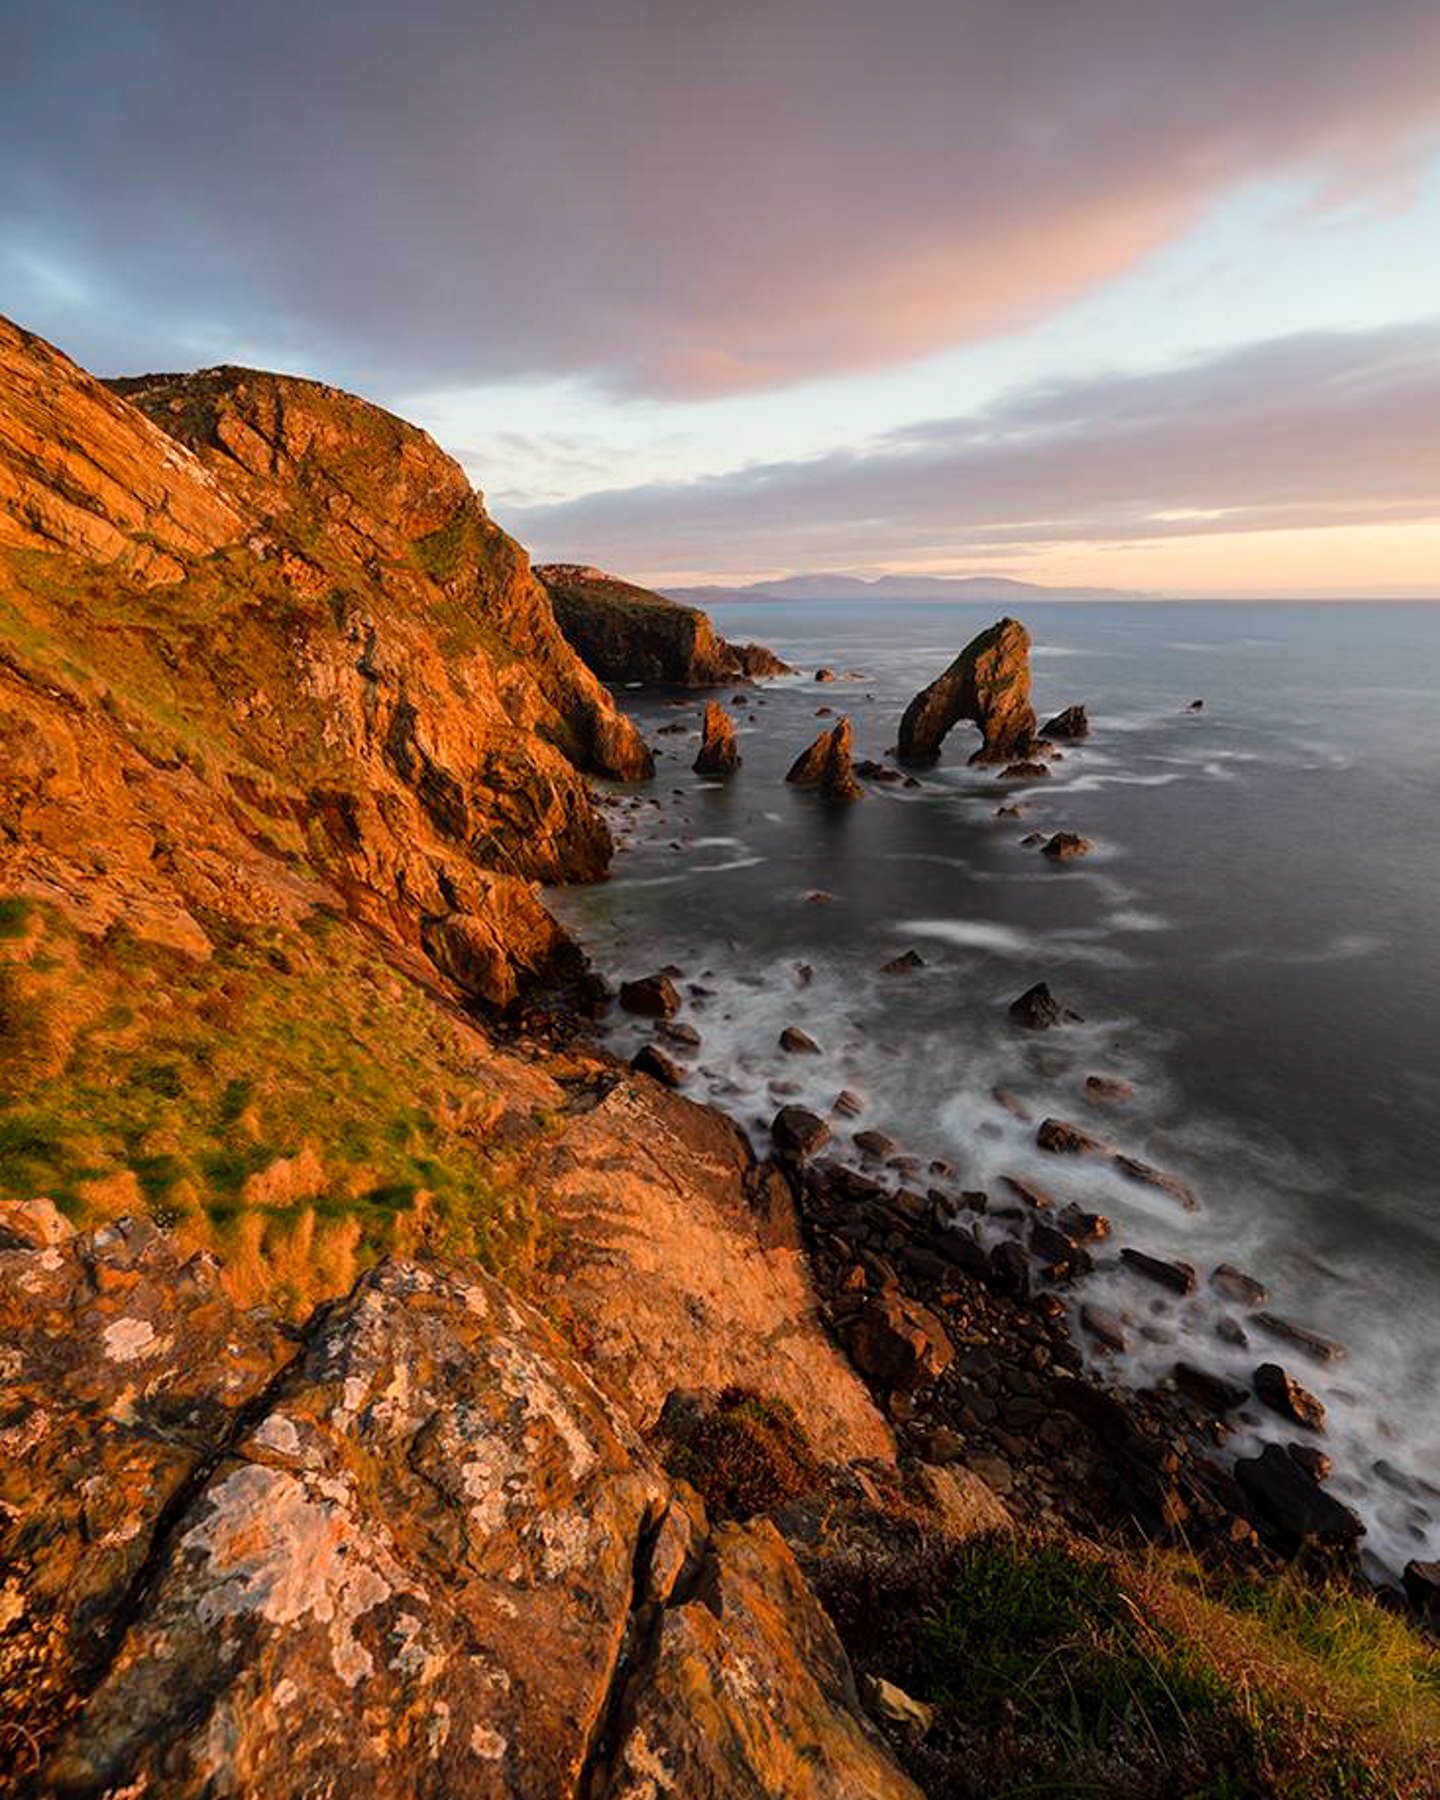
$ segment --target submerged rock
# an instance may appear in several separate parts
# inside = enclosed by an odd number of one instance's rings
[[[1052,1117],[1044,1119],[1036,1132],[1036,1145],[1050,1154],[1079,1155],[1106,1153],[1109,1147],[1099,1138],[1072,1122]]]
[[[1145,1162],[1123,1153],[1116,1153],[1113,1158],[1114,1167],[1129,1180],[1165,1193],[1177,1201],[1187,1211],[1198,1210],[1198,1200],[1192,1189],[1180,1179]]]
[[[787,784],[812,787],[826,797],[849,802],[863,798],[864,790],[854,773],[851,763],[852,730],[848,719],[842,718],[832,730],[822,733],[792,765],[786,776]]]
[[[734,722],[718,702],[710,701],[704,709],[701,745],[692,767],[698,775],[723,776],[734,773],[741,764]]]
[[[782,1029],[778,1040],[780,1048],[790,1054],[820,1054],[820,1046],[809,1034],[799,1027],[789,1026]]]
[[[1059,1004],[1046,982],[1042,981],[1033,985],[1009,1004],[1009,1015],[1016,1024],[1031,1030],[1049,1029],[1066,1022],[1079,1022],[1081,1016]]]
[[[1085,706],[1081,704],[1072,704],[1040,727],[1040,735],[1045,738],[1063,740],[1079,740],[1089,737],[1090,728]]]
[[[881,966],[880,973],[887,975],[900,975],[926,967],[923,957],[912,948],[896,956]]]
[[[1210,1285],[1236,1304],[1251,1307],[1262,1306],[1268,1297],[1268,1290],[1261,1282],[1230,1264],[1222,1263],[1213,1270],[1209,1278]]]
[[[971,762],[1004,762],[1026,754],[1035,737],[1036,719],[1030,703],[1029,635],[1020,623],[1007,617],[977,636],[959,653],[948,669],[911,701],[901,721],[897,750],[902,761],[923,765],[937,761],[943,741],[955,724],[965,719],[979,726],[983,742]]]
[[[1181,1295],[1188,1295],[1194,1292],[1196,1284],[1196,1272],[1192,1265],[1183,1261],[1163,1259],[1127,1246],[1120,1251],[1122,1263],[1134,1272]]]
[[[1311,1330],[1268,1312],[1256,1312],[1253,1323],[1269,1335],[1288,1343],[1315,1361],[1331,1362],[1343,1359],[1346,1353],[1342,1345]]]
[[[1025,760],[1011,764],[1002,770],[998,779],[1004,781],[1030,781],[1050,778],[1050,771],[1044,764],[1031,760]]]

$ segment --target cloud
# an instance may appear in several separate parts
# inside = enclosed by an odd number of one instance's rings
[[[1311,174],[1337,202],[1388,190],[1440,127],[1440,9],[1430,0],[932,0],[734,0],[436,0],[198,5],[192,0],[10,0],[0,88],[0,271],[10,304],[84,360],[111,368],[250,354],[376,391],[577,372],[628,391],[696,395],[783,385],[817,374],[887,365],[1038,319],[1172,238],[1223,192],[1261,175]]]
[[[503,521],[545,556],[647,567],[737,570],[991,557],[1029,546],[1440,518],[1440,321],[1363,333],[1311,333],[1254,345],[1169,370],[1039,384],[1016,391],[974,416],[923,421],[884,436],[867,449],[752,467],[687,483],[661,483],[591,494],[566,503],[515,509]]]

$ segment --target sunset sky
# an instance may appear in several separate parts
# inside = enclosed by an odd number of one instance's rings
[[[410,4],[179,0],[9,0],[0,70],[0,308],[103,374],[237,361],[313,375],[354,389],[425,425],[463,461],[499,519],[542,557],[591,561],[651,582],[740,581],[798,570],[1000,572],[1036,581],[1202,592],[1440,594],[1440,7],[1435,0],[972,0],[415,0]]]

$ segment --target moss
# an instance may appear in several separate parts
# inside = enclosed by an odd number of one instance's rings
[[[6,895],[0,897],[0,941],[21,939],[26,935],[33,909],[32,903],[22,896]]]

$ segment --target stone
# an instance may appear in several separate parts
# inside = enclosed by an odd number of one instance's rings
[[[1209,1278],[1210,1285],[1235,1304],[1250,1307],[1262,1306],[1268,1297],[1268,1290],[1262,1283],[1228,1263],[1222,1263],[1213,1270]]]
[[[912,948],[893,958],[881,966],[880,973],[887,975],[900,975],[926,967],[923,957]]]
[[[657,1028],[657,1034],[678,1047],[687,1050],[696,1050],[702,1046],[702,1034],[692,1025],[684,1021],[667,1019],[660,1022]]]
[[[1034,984],[1009,1004],[1009,1016],[1017,1025],[1030,1030],[1041,1030],[1053,1028],[1074,1017],[1060,1006],[1046,982],[1042,981]]]
[[[967,719],[980,727],[982,741],[971,762],[1008,762],[1028,749],[1035,737],[1035,715],[1030,703],[1029,634],[1016,620],[1005,618],[970,641],[943,674],[911,700],[901,721],[897,749],[900,761],[921,766],[937,762],[943,741],[955,724]]]
[[[1081,704],[1072,704],[1041,726],[1039,735],[1052,740],[1073,741],[1085,739],[1090,735],[1090,727],[1085,706]]]
[[[882,1161],[893,1153],[896,1147],[893,1139],[881,1132],[873,1130],[866,1130],[855,1133],[852,1140],[857,1148],[867,1157]]]
[[[1187,706],[1185,710],[1192,713],[1198,713],[1204,709],[1205,703],[1203,699],[1193,699]]]
[[[851,767],[852,732],[849,720],[843,717],[832,730],[823,733],[795,760],[785,778],[788,784],[812,788],[827,799],[849,802],[863,798],[865,791]]]
[[[624,1010],[641,1016],[655,1018],[669,1018],[679,1010],[680,996],[669,976],[657,974],[622,982],[619,991],[619,1003]]]
[[[1043,1120],[1036,1133],[1036,1146],[1050,1154],[1075,1155],[1104,1154],[1109,1148],[1104,1142],[1074,1123],[1051,1117]]]
[[[1105,1348],[1121,1354],[1128,1348],[1128,1340],[1124,1327],[1116,1316],[1104,1309],[1088,1302],[1081,1305],[1080,1320],[1082,1329]]]
[[[633,1057],[630,1066],[634,1072],[648,1076],[670,1089],[677,1089],[683,1086],[687,1079],[687,1071],[653,1044],[645,1044]]]
[[[1023,1248],[1015,1239],[1002,1239],[993,1246],[989,1254],[988,1283],[996,1292],[1021,1299],[1027,1298],[1030,1291],[1030,1262]]]
[[[838,679],[836,672],[828,667],[822,666],[816,670],[814,680],[818,683],[831,683]]]
[[[1126,1154],[1116,1153],[1112,1158],[1114,1167],[1129,1180],[1165,1193],[1177,1201],[1186,1212],[1198,1210],[1198,1200],[1193,1190],[1178,1178],[1147,1163]]]
[[[1262,1521],[1287,1549],[1295,1550],[1310,1542],[1326,1548],[1351,1549],[1365,1532],[1360,1518],[1311,1479],[1279,1444],[1268,1444],[1257,1457],[1237,1460],[1234,1474]]]
[[[862,1681],[862,1694],[866,1707],[875,1719],[907,1736],[923,1737],[934,1724],[934,1708],[913,1698],[897,1685],[881,1677],[867,1674]]]
[[[790,1054],[820,1054],[820,1046],[810,1035],[800,1028],[793,1026],[787,1026],[781,1030],[778,1041],[780,1048]]]
[[[1094,1103],[1104,1105],[1121,1103],[1133,1097],[1133,1084],[1122,1078],[1093,1074],[1086,1077],[1084,1087],[1086,1096]]]
[[[886,1388],[910,1394],[930,1383],[948,1367],[953,1359],[953,1348],[937,1316],[920,1304],[892,1291],[871,1298],[845,1331],[845,1343],[858,1370]]]
[[[1112,1229],[1110,1221],[1106,1216],[1081,1209],[1075,1203],[1069,1203],[1057,1215],[1057,1224],[1079,1243],[1099,1242],[1109,1237]]]
[[[771,1135],[777,1154],[799,1161],[818,1153],[830,1140],[830,1128],[815,1114],[799,1106],[787,1106],[777,1113],[771,1125]]]
[[[1309,1329],[1267,1312],[1256,1312],[1253,1317],[1253,1323],[1268,1335],[1288,1343],[1316,1362],[1328,1363],[1343,1359],[1346,1353],[1343,1346]]]
[[[1070,861],[1087,855],[1095,848],[1092,840],[1071,832],[1057,832],[1042,844],[1042,854],[1054,861]]]
[[[1178,1294],[1188,1295],[1194,1292],[1196,1285],[1196,1272],[1192,1265],[1183,1261],[1162,1259],[1127,1246],[1121,1249],[1120,1256],[1124,1265],[1135,1273]]]
[[[997,779],[1003,781],[1032,781],[1050,778],[1050,770],[1045,764],[1031,760],[1023,760],[1011,764],[1001,770]]]
[[[704,708],[701,745],[692,766],[695,773],[712,777],[728,776],[738,770],[742,760],[738,747],[734,722],[718,702],[709,701]]]
[[[1309,1430],[1322,1433],[1325,1427],[1326,1410],[1322,1402],[1292,1378],[1279,1364],[1268,1363],[1260,1365],[1254,1372],[1253,1384],[1256,1397],[1271,1411]]]
[[[845,1118],[854,1118],[860,1116],[864,1109],[864,1104],[860,1096],[847,1089],[837,1094],[831,1106],[832,1113]]]
[[[1177,1362],[1172,1369],[1172,1378],[1180,1391],[1208,1411],[1219,1414],[1235,1410],[1250,1398],[1250,1390],[1245,1386],[1185,1362]]]
[[[1012,1175],[1000,1176],[1000,1184],[1027,1205],[1039,1211],[1048,1211],[1054,1206],[1051,1196],[1034,1184]]]
[[[1302,1470],[1314,1481],[1322,1482],[1329,1478],[1333,1471],[1332,1459],[1323,1449],[1316,1445],[1292,1441],[1285,1444],[1286,1451]]]

